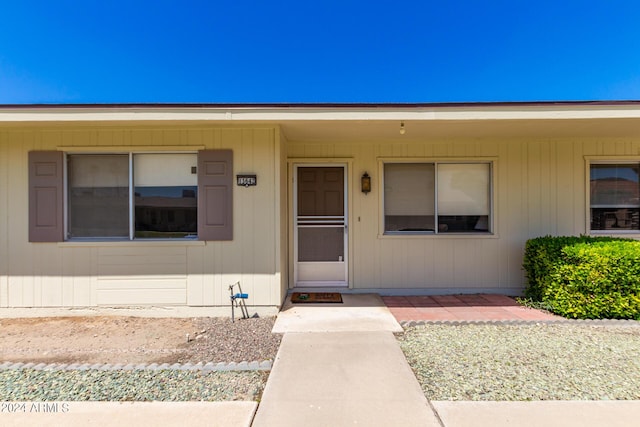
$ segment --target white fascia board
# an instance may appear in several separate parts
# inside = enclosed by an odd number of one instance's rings
[[[230,120],[253,121],[260,121],[264,120],[273,122],[322,120],[333,121],[391,121],[404,120],[409,121],[502,120],[594,119],[613,118],[640,118],[640,106],[627,106],[591,106],[529,107],[481,107],[407,108],[344,109],[315,109],[311,108],[278,110],[236,110],[228,112]]]
[[[411,106],[335,107],[294,106],[290,107],[188,107],[106,107],[102,108],[90,107],[57,108],[53,107],[17,108],[0,108],[0,122],[67,122],[156,121],[268,122],[309,121],[395,121],[399,120],[414,121],[449,121],[508,120],[591,119],[640,118],[640,104],[628,105],[569,105],[539,104],[541,105],[455,106],[416,107]]]
[[[115,121],[157,121],[188,120],[200,121],[205,120],[223,121],[230,119],[230,115],[224,110],[204,111],[198,109],[178,109],[174,110],[146,108],[142,109],[129,109],[107,108],[103,109],[89,108],[51,108],[23,109],[13,110],[0,108],[0,122],[81,122],[104,121],[108,122]]]

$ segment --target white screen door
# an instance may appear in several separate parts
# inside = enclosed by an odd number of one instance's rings
[[[294,208],[295,246],[295,268],[296,286],[347,286],[347,230],[345,172],[345,166],[300,166],[295,167],[295,204]]]

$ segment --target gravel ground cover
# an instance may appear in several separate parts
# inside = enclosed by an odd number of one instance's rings
[[[150,371],[100,371],[96,370],[78,371],[48,371],[28,369],[0,371],[0,401],[191,401],[227,401],[240,400],[244,401],[257,400],[261,394],[266,383],[267,373],[258,371],[228,372],[199,372],[172,370]]]
[[[407,327],[404,333],[398,335],[398,341],[429,400],[495,400],[499,401],[520,400],[640,400],[640,326],[596,326],[570,323],[565,324],[502,325],[498,324],[436,325],[423,325]]]
[[[7,361],[52,364],[84,363],[93,364],[194,364],[266,361],[275,359],[282,336],[270,333],[276,317],[237,319],[233,324],[229,318],[147,318],[112,316],[85,317],[0,319],[0,363]],[[100,370],[54,370],[8,369],[0,371],[0,401],[207,401],[258,400],[266,383],[268,372],[253,371],[214,372],[198,370]]]
[[[190,337],[190,341],[181,348],[176,361],[180,363],[217,362],[233,362],[274,360],[278,350],[282,336],[278,334],[272,334],[271,331],[275,322],[275,317],[268,317],[264,318],[253,318],[236,320],[233,324],[228,318],[198,318],[194,320],[197,329]]]
[[[229,318],[152,318],[113,316],[94,316],[90,317],[71,317],[0,319],[0,363],[7,361],[43,363],[123,363],[182,363],[233,362],[274,360],[282,336],[270,333],[276,317],[240,319],[232,323]]]

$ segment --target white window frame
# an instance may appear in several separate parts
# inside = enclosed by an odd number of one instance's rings
[[[592,207],[591,202],[591,166],[599,164],[603,165],[622,164],[631,164],[640,166],[640,157],[634,156],[585,156],[585,230],[590,235],[596,235],[634,237],[640,236],[640,229],[636,230],[632,229],[628,230],[623,229],[617,230],[612,229],[604,230],[595,230],[591,229],[591,211]]]
[[[472,158],[378,158],[378,185],[380,197],[379,210],[379,237],[383,238],[404,237],[433,237],[442,238],[497,237],[496,228],[495,193],[496,179],[497,159],[492,157]],[[488,231],[445,232],[438,232],[438,175],[437,164],[487,164],[489,167],[489,202]],[[434,194],[434,231],[386,231],[385,216],[385,197],[384,168],[385,164],[418,164],[422,163],[435,165]]]
[[[148,154],[161,154],[165,155],[178,154],[192,154],[196,155],[196,166],[198,150],[173,151],[144,151],[140,150],[124,151],[120,150],[106,151],[71,151],[64,151],[63,172],[63,184],[64,188],[63,192],[64,238],[64,242],[107,242],[111,241],[118,242],[141,241],[189,241],[198,240],[197,234],[193,236],[187,236],[179,238],[161,238],[135,237],[135,215],[134,168],[134,156]],[[128,238],[122,237],[69,237],[69,203],[68,160],[70,155],[128,155],[129,213],[129,234]]]

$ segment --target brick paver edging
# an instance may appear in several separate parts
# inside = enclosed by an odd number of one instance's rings
[[[204,372],[223,371],[270,371],[273,363],[269,359],[261,362],[256,361],[248,362],[244,361],[239,363],[232,362],[228,363],[216,363],[210,362],[205,364],[201,363],[193,364],[181,364],[177,363],[173,364],[166,363],[160,364],[155,363],[149,364],[80,364],[76,363],[72,364],[19,363],[11,362],[5,362],[0,365],[0,370],[6,370],[29,369],[50,371],[71,370],[91,370],[114,371],[121,370],[125,371],[144,370],[152,370],[154,371],[167,370],[200,371]]]
[[[621,326],[640,327],[640,321],[633,320],[611,319],[560,319],[558,320],[416,320],[408,320],[399,322],[402,327],[410,327],[422,325],[511,325],[526,325],[547,324],[551,325],[562,324],[568,324],[573,325],[580,324],[598,326]]]

